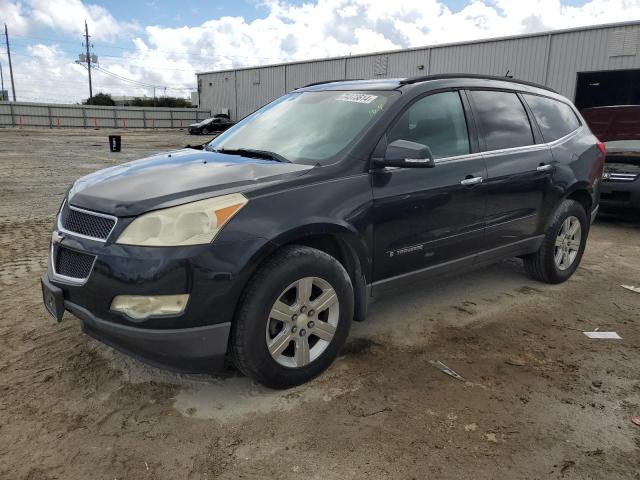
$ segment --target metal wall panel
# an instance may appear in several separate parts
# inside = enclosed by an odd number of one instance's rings
[[[334,60],[320,61],[307,63],[286,65],[286,91],[288,92],[312,83],[331,80],[340,80],[345,79],[345,59],[338,59]]]
[[[397,78],[412,77],[421,75],[425,75],[428,67],[430,53],[428,48],[423,49],[410,50],[392,53],[385,55],[372,55],[347,58],[347,78],[352,79],[391,78]]]
[[[431,61],[429,74],[452,73],[470,73],[503,76],[508,72],[515,78],[542,83],[544,79],[545,53],[547,41],[546,36],[486,42],[473,44],[448,46],[439,48],[433,48],[431,52]]]
[[[211,111],[214,114],[224,112],[226,109],[233,116],[236,110],[236,103],[235,72],[222,72],[198,76],[198,82],[200,93],[199,106]]]
[[[376,62],[376,58],[379,55],[368,55],[364,56],[357,56],[346,58],[346,79],[363,79],[380,78],[382,77],[374,75],[374,71]]]
[[[241,119],[248,115],[257,109],[282,95],[286,93],[285,82],[285,67],[283,66],[240,70],[236,72],[236,87],[239,93],[237,97],[237,109],[234,119]]]
[[[390,54],[386,78],[400,78],[421,76],[427,74],[427,70],[429,63],[430,49],[426,49],[412,50]]]

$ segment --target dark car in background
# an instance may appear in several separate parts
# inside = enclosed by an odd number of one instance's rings
[[[240,371],[268,387],[287,388],[309,380],[330,366],[347,338],[352,321],[365,319],[369,298],[391,288],[419,288],[409,283],[428,278],[438,283],[446,275],[516,256],[522,258],[527,272],[539,281],[558,283],[568,280],[578,267],[598,205],[605,151],[569,100],[544,87],[514,80],[463,75],[444,75],[405,79],[329,82],[298,89],[264,106],[207,144],[203,150],[181,149],[109,168],[78,179],[65,196],[53,230],[47,274],[41,279],[45,306],[58,321],[66,310],[79,318],[84,331],[108,344],[153,363],[189,371],[212,371],[230,357]]]
[[[582,114],[592,131],[600,141],[605,143],[606,149],[606,155],[601,192],[601,204],[603,208],[623,208],[640,209],[640,105],[623,105],[588,108],[583,110]]]
[[[222,132],[233,126],[235,122],[231,121],[228,115],[224,114],[217,114],[212,117],[197,123],[188,126],[188,133],[194,135],[202,134],[206,135],[215,132]]]

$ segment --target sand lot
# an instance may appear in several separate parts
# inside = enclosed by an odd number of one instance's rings
[[[621,284],[640,285],[640,219],[627,215],[601,217],[593,227],[582,266],[568,283],[552,286],[529,280],[517,259],[439,282],[416,284],[412,289],[374,300],[366,323],[355,324],[344,352],[326,374],[307,385],[280,393],[266,390],[233,373],[223,377],[177,375],[143,365],[81,334],[77,320],[68,313],[59,325],[50,320],[41,304],[39,277],[45,271],[51,227],[64,192],[75,178],[103,167],[194,142],[182,131],[123,131],[123,153],[111,154],[107,145],[108,130],[0,130],[0,479],[226,479],[249,478],[307,479],[386,478],[417,479],[640,479],[640,429],[630,419],[640,413],[640,295],[620,288]],[[617,331],[624,340],[590,340],[580,332],[595,329]],[[466,378],[466,382],[451,378],[430,365],[429,360],[441,360]]]

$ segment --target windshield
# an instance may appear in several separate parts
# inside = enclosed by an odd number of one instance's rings
[[[267,105],[242,121],[215,139],[208,145],[207,150],[254,150],[273,153],[289,161],[297,163],[320,164],[330,163],[331,159],[353,141],[373,119],[381,114],[394,92],[367,92],[323,91],[293,93],[286,95]]]

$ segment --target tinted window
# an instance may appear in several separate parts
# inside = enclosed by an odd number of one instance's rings
[[[525,99],[531,110],[541,130],[545,142],[550,142],[558,139],[570,133],[578,128],[580,124],[573,110],[566,104],[549,98],[532,95],[524,95]]]
[[[464,112],[458,92],[445,92],[424,97],[416,102],[402,115],[389,132],[388,139],[389,143],[399,139],[412,141],[429,146],[435,159],[440,158],[465,154],[469,154],[469,142]]]
[[[518,96],[514,93],[494,91],[473,91],[472,93],[478,117],[485,140],[487,150],[495,150],[530,145],[534,143],[531,127],[525,110]]]

